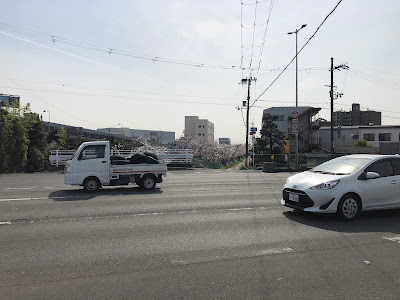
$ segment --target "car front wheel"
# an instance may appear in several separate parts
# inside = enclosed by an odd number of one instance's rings
[[[337,213],[340,218],[346,221],[351,221],[356,219],[360,213],[361,209],[361,204],[359,198],[354,195],[344,195],[338,204],[338,208]]]

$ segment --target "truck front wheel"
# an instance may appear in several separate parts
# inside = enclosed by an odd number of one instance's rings
[[[156,182],[154,176],[150,175],[145,175],[141,180],[140,188],[141,187],[145,189],[148,190],[154,189],[156,185]]]
[[[101,185],[99,179],[95,177],[88,177],[90,178],[86,178],[83,184],[84,190],[88,192],[95,192],[99,190],[100,186]]]

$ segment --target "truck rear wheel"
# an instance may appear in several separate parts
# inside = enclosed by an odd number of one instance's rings
[[[141,180],[140,187],[145,188],[143,189],[149,190],[154,189],[156,185],[156,181],[154,176],[150,175],[145,175]]]
[[[99,179],[95,177],[90,177],[86,178],[83,184],[84,190],[88,192],[94,192],[98,191],[101,185]]]

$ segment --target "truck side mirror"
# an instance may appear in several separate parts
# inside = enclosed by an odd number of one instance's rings
[[[78,160],[82,160],[83,158],[83,153],[81,152],[78,157]]]

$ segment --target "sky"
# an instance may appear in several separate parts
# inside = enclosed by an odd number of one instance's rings
[[[398,16],[400,5],[399,0],[343,0],[315,34],[317,29],[340,0],[203,0],[94,1],[0,0],[0,93],[20,95],[22,105],[30,103],[32,111],[43,115],[43,120],[70,125],[93,129],[109,127],[170,131],[178,138],[183,134],[185,116],[198,116],[215,124],[215,140],[221,137],[230,137],[233,143],[244,143],[246,136],[245,122],[246,112],[241,103],[247,98],[247,86],[240,84],[242,78],[254,77],[251,86],[250,125],[260,129],[263,109],[280,106],[295,106],[296,88],[295,82],[296,70],[294,61],[271,86],[271,84],[296,55],[296,36],[286,34],[308,24],[298,32],[298,50],[309,40],[298,56],[298,106],[320,107],[321,111],[316,117],[330,119],[329,73],[331,56],[335,66],[346,64],[350,69],[334,71],[335,92],[344,95],[334,101],[335,110],[350,111],[352,103],[360,103],[361,109],[382,111],[382,125],[400,125],[400,106],[398,102],[400,94],[400,20]]]

